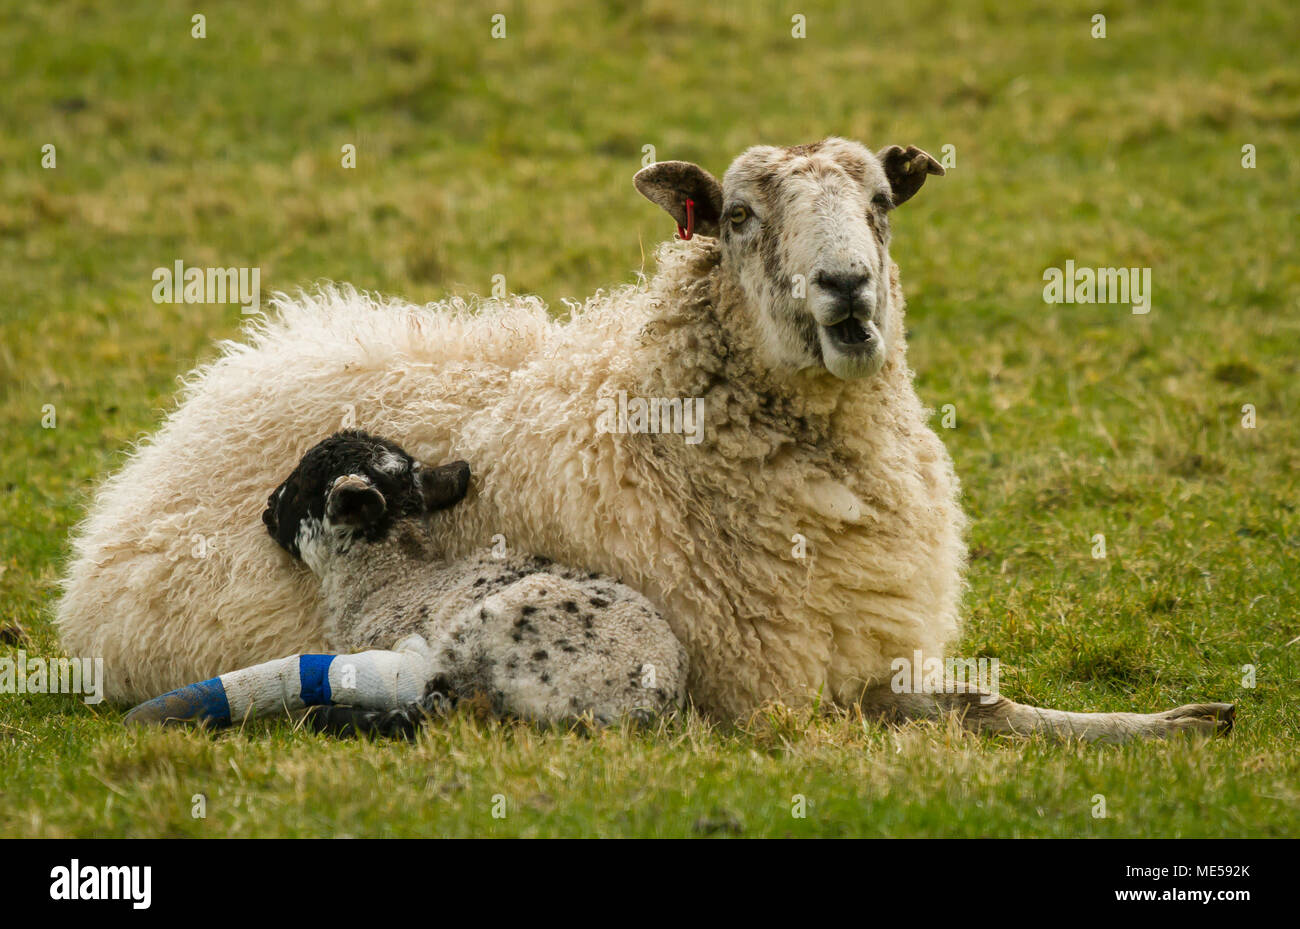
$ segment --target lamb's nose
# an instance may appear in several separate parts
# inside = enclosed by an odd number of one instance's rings
[[[837,299],[852,303],[857,301],[860,294],[870,281],[870,275],[864,272],[837,273],[822,271],[817,273],[814,282],[823,289],[834,295]]]

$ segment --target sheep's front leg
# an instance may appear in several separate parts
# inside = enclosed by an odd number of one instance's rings
[[[172,691],[134,707],[123,720],[127,725],[155,725],[175,721],[199,722],[221,727],[266,715],[285,715],[304,708],[344,705],[370,711],[384,711],[408,708],[425,697],[427,686],[437,673],[424,638],[414,634],[399,642],[393,650],[373,650],[347,655],[294,655],[239,670]]]
[[[1165,738],[1180,734],[1223,735],[1234,726],[1235,708],[1232,704],[1208,703],[1187,705],[1159,713],[1078,713],[1032,707],[953,682],[946,693],[895,693],[888,684],[868,689],[860,701],[864,714],[891,722],[904,722],[911,719],[939,719],[951,714],[958,717],[964,728],[974,731],[1004,733],[1025,736],[1040,733],[1056,739],[1113,742],[1142,738]]]

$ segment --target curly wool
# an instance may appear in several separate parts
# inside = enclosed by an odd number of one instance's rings
[[[310,573],[268,539],[258,517],[268,494],[308,449],[353,414],[357,426],[395,440],[424,462],[468,459],[477,474],[474,490],[443,522],[450,556],[458,558],[503,536],[509,548],[614,576],[644,594],[665,617],[690,656],[690,697],[706,713],[741,717],[765,701],[854,700],[866,686],[887,681],[894,657],[941,656],[956,633],[965,554],[956,482],[947,452],[928,426],[905,360],[897,267],[890,269],[897,333],[885,368],[874,378],[844,382],[824,372],[775,372],[762,365],[741,296],[719,271],[717,242],[698,238],[660,247],[658,273],[648,283],[596,294],[566,322],[553,321],[536,297],[412,306],[339,287],[273,301],[273,314],[186,378],[179,407],[102,487],[78,533],[56,620],[68,653],[103,656],[108,698],[130,702],[278,655],[328,648],[319,591]],[[623,391],[630,397],[702,398],[704,438],[698,445],[671,434],[621,434],[598,431],[598,401]],[[194,558],[195,536],[206,539],[206,556]]]

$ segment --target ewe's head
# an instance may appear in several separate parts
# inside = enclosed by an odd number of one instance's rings
[[[687,201],[691,201],[695,233],[719,237],[723,270],[738,282],[752,311],[769,364],[792,369],[822,367],[842,379],[865,377],[879,372],[891,347],[887,342],[892,312],[889,283],[889,213],[917,193],[928,174],[944,174],[944,170],[931,156],[914,147],[890,146],[875,154],[854,142],[832,138],[817,143],[786,148],[763,146],[748,149],[733,162],[720,183],[700,166],[684,162],[660,162],[641,170],[633,180],[640,192],[666,210],[683,228],[689,224]]]
[[[277,543],[319,573],[330,555],[346,552],[357,539],[373,542],[384,539],[396,520],[422,517],[433,511],[447,508],[461,501],[468,491],[470,468],[463,460],[432,468],[424,467],[396,444],[358,430],[344,430],[324,440],[307,452],[289,477],[270,495],[262,520]]]

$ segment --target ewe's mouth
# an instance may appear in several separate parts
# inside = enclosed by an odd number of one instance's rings
[[[862,323],[854,317],[850,316],[840,322],[833,325],[824,327],[836,344],[844,346],[863,346],[872,341],[874,337]]]
[[[867,377],[877,373],[884,364],[885,346],[881,333],[874,322],[850,316],[834,324],[819,326],[819,338],[823,363],[829,372],[840,378],[849,379]]]

